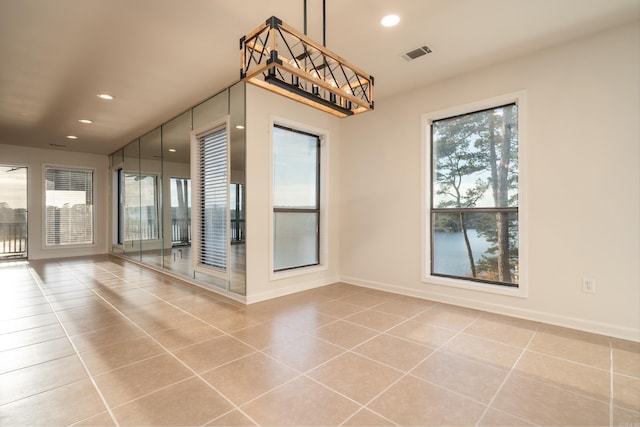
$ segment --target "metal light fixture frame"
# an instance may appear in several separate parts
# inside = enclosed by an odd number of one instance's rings
[[[286,24],[277,17],[272,16],[254,30],[240,39],[241,75],[242,80],[342,118],[374,109],[373,89],[375,78]]]

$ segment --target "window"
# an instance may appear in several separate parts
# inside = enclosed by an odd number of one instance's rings
[[[196,156],[193,179],[194,203],[194,226],[197,233],[194,240],[194,268],[203,270],[222,278],[227,278],[227,266],[229,241],[228,237],[229,223],[228,207],[229,177],[229,156],[227,130],[226,124],[214,128],[204,133],[192,136],[192,149]]]
[[[519,151],[518,106],[513,102],[430,120],[429,174],[430,196],[428,225],[429,257],[427,262],[430,267],[428,273],[431,278],[440,278],[495,285],[506,288],[518,288],[520,284],[519,165]]]
[[[124,189],[123,202],[124,241],[154,240],[159,238],[158,203],[158,177],[155,175],[146,175],[123,172]]]
[[[84,245],[94,243],[94,223],[93,178],[94,172],[90,170],[82,170],[44,167],[45,181],[45,246]]]
[[[273,271],[280,271],[320,264],[319,254],[320,249],[320,136],[280,126],[274,124],[273,135],[273,218],[274,242]]]
[[[170,178],[171,210],[172,234],[172,246],[191,245],[191,179],[187,178]]]

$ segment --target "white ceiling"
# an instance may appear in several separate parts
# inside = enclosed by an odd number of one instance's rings
[[[52,144],[66,145],[65,150],[108,154],[240,79],[239,39],[273,14],[302,32],[304,0],[0,0],[0,143],[47,148]],[[521,55],[640,18],[640,0],[326,0],[326,47],[375,77],[376,105],[383,104],[385,97],[512,57]],[[322,42],[322,0],[308,0],[308,36]],[[410,62],[401,59],[400,54],[425,44],[433,50],[432,54]],[[378,21],[389,12],[401,16],[400,25],[384,29]],[[95,96],[100,92],[108,92],[118,97],[113,101],[102,101]],[[77,121],[84,118],[94,120],[90,126]],[[79,136],[77,141],[66,139],[70,134]]]

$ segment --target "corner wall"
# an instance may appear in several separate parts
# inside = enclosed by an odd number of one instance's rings
[[[339,278],[340,253],[339,249],[340,155],[341,146],[340,119],[328,114],[254,86],[247,83],[246,88],[246,177],[247,186],[246,217],[247,236],[246,245],[246,260],[247,302],[250,303],[337,282]],[[327,264],[327,269],[293,277],[273,279],[271,275],[272,268],[270,261],[271,242],[270,238],[271,188],[272,159],[271,146],[271,121],[276,118],[295,123],[309,130],[317,129],[328,132],[328,177],[327,202],[321,208],[321,215],[328,219],[328,240],[326,250],[328,257],[321,261]]]
[[[341,148],[341,221],[340,225],[341,277],[343,281],[634,340],[640,340],[640,124],[640,23],[635,23],[555,47],[377,102],[375,111],[342,122],[342,139],[349,142]],[[529,297],[524,299],[429,284],[421,282],[422,248],[422,114],[481,100],[521,90],[527,93],[525,170],[528,202],[528,263]],[[581,292],[581,277],[595,278],[597,285],[596,295]]]
[[[108,199],[109,193],[108,156],[55,150],[47,150],[11,145],[0,145],[0,163],[13,164],[23,166],[27,166],[28,170],[28,208],[28,259],[42,259],[103,254],[108,252],[109,218],[109,208]],[[44,199],[45,189],[43,183],[43,164],[61,166],[83,168],[92,168],[95,172],[94,204],[95,215],[94,234],[95,242],[94,246],[45,248],[43,239],[44,233]]]

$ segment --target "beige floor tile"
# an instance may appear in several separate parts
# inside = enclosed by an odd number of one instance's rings
[[[127,365],[162,354],[164,350],[150,338],[142,336],[129,340],[102,347],[96,350],[87,351],[80,354],[90,373],[94,376],[105,372],[120,368]]]
[[[380,331],[385,331],[397,325],[406,319],[397,316],[368,309],[342,319],[362,326]]]
[[[95,293],[90,289],[86,288],[84,285],[80,285],[77,289],[67,290],[64,292],[55,293],[47,295],[48,300],[52,303],[83,298],[87,298],[92,299],[96,297]]]
[[[371,308],[382,304],[389,301],[389,299],[382,297],[360,292],[362,293],[357,293],[341,298],[339,301],[360,306],[364,308]]]
[[[107,410],[90,380],[83,380],[43,392],[11,403],[0,407],[0,424],[4,426],[42,426],[69,425]]]
[[[482,312],[462,307],[453,306],[447,304],[437,303],[418,315],[413,320],[419,321],[439,326],[458,331],[464,329],[471,324],[474,320],[478,318]]]
[[[508,370],[474,361],[439,350],[434,353],[414,369],[411,374],[425,380],[484,403],[489,403],[508,374]]]
[[[196,320],[193,316],[178,309],[172,308],[168,308],[160,312],[152,313],[138,313],[128,316],[130,320],[150,334],[178,327],[182,325],[190,323]]]
[[[432,348],[386,334],[382,334],[374,338],[353,349],[354,352],[368,357],[386,365],[390,366],[405,372],[414,367],[433,352]]]
[[[73,355],[13,371],[0,375],[0,405],[11,402],[78,381],[88,378],[87,374],[77,356]]]
[[[152,334],[152,337],[169,350],[174,350],[222,335],[220,330],[201,321],[195,319],[190,322],[181,324],[177,328],[165,330]]]
[[[342,283],[338,283],[336,284],[328,285],[317,289],[315,292],[326,297],[337,300],[343,298],[362,292],[363,288],[355,286]]]
[[[348,352],[311,371],[306,374],[330,388],[364,405],[402,376],[401,372],[356,354]]]
[[[522,351],[521,349],[497,342],[462,333],[461,333],[448,342],[444,348],[451,353],[462,356],[475,361],[482,362],[498,367],[509,369],[513,366],[520,355]]]
[[[256,353],[201,374],[203,378],[238,406],[282,384],[298,375],[294,370],[260,353]]]
[[[22,347],[15,349],[0,352],[0,374],[14,370],[57,359],[63,357],[76,354],[68,339],[65,337],[53,340]]]
[[[609,404],[602,402],[550,385],[533,380],[518,374],[512,374],[498,394],[492,406],[497,409],[539,425],[565,425],[600,426],[609,424]]]
[[[157,356],[104,373],[94,377],[97,384],[108,404],[112,407],[122,404],[182,380],[192,375],[189,370],[171,356],[165,354]]]
[[[206,426],[243,427],[253,427],[258,425],[253,422],[239,410],[234,410],[206,424]]]
[[[4,351],[21,347],[35,344],[64,337],[66,336],[64,331],[60,324],[53,324],[44,326],[0,335],[0,351]]]
[[[0,308],[0,320],[4,321],[37,315],[51,313],[52,309],[48,303],[42,303],[44,304],[31,305],[24,307],[8,306]],[[12,300],[8,298],[8,302],[12,302]]]
[[[42,305],[48,305],[49,303],[46,297],[41,294],[36,296],[22,297],[19,296],[15,297],[9,297],[3,300],[1,304],[3,310],[5,309],[20,308],[24,309]]]
[[[494,409],[489,409],[485,414],[477,425],[477,426],[494,427],[505,427],[530,426],[535,425],[527,421]]]
[[[417,343],[427,345],[435,348],[445,344],[457,333],[452,330],[429,324],[412,320],[409,320],[388,331],[388,334],[407,339],[417,342]]]
[[[145,334],[138,327],[130,323],[118,323],[110,326],[70,336],[70,338],[77,350],[80,352],[97,349],[117,343],[126,341],[143,336]]]
[[[98,297],[96,296],[90,296],[79,298],[66,300],[55,302],[51,302],[52,308],[56,311],[62,311],[75,308],[82,307],[91,307],[100,306],[105,303]]]
[[[613,368],[614,372],[640,378],[640,343],[616,339],[612,339],[613,363]]]
[[[302,335],[294,340],[275,345],[264,350],[268,354],[289,366],[301,372],[312,369],[345,351],[341,348],[308,335]]]
[[[542,381],[574,392],[581,393],[604,402],[608,402],[610,393],[610,375],[609,371],[579,364],[565,360],[530,351],[526,351],[515,367],[514,370],[522,375],[538,381]]]
[[[99,311],[93,315],[83,318],[79,318],[63,321],[62,324],[69,335],[77,335],[82,333],[104,328],[109,326],[122,325],[128,323],[127,319],[114,311]]]
[[[451,425],[475,425],[483,413],[485,406],[462,396],[408,375],[391,387],[367,407],[374,411],[402,426]]]
[[[206,322],[227,333],[242,329],[265,322],[267,318],[258,314],[250,312],[244,309],[242,310],[236,311],[229,313],[220,314],[215,312],[210,316],[204,316],[203,318]]]
[[[358,405],[308,378],[301,377],[272,391],[245,405],[241,409],[260,425],[271,426],[331,426],[339,425],[346,420],[359,409]]]
[[[46,313],[4,321],[0,323],[0,334],[6,334],[54,324],[58,323],[56,316],[52,313]]]
[[[344,348],[349,349],[373,337],[379,333],[376,331],[366,328],[347,322],[338,320],[314,331],[311,334],[326,341]]]
[[[612,425],[617,426],[636,426],[640,425],[640,413],[631,411],[615,406],[613,408],[613,419]]]
[[[202,372],[235,360],[253,353],[255,350],[234,338],[227,336],[221,336],[196,344],[182,348],[174,352],[176,356],[197,372]]]
[[[71,425],[74,427],[115,427],[116,425],[111,415],[107,412],[103,412],[94,416],[87,418]]]
[[[342,424],[343,426],[360,427],[379,427],[394,426],[398,425],[391,421],[380,416],[366,409],[361,409],[352,417],[344,423]]]
[[[67,310],[57,312],[57,315],[63,323],[74,320],[78,320],[98,318],[106,314],[107,313],[113,315],[118,313],[105,303],[94,306],[84,306]]]
[[[315,305],[307,305],[300,307],[292,308],[276,314],[272,318],[273,321],[298,329],[304,332],[309,332],[336,320],[331,316],[318,312]]]
[[[525,320],[516,319],[505,316],[483,313],[477,320],[464,329],[464,333],[487,339],[504,343],[516,347],[523,348],[528,344],[538,327],[538,323]]]
[[[610,338],[568,329],[547,325],[540,325],[539,329],[533,338],[528,349],[567,359],[573,361],[597,367],[603,369],[610,369]]]
[[[640,412],[640,379],[632,377],[625,376],[618,374],[614,374],[613,379],[613,401],[614,405],[636,412]]]
[[[343,318],[354,314],[361,311],[365,310],[365,308],[357,305],[351,304],[337,300],[331,300],[331,301],[319,304],[316,307],[317,311],[324,314],[337,318]]]
[[[269,321],[263,323],[245,328],[240,330],[234,331],[231,335],[249,345],[258,349],[263,349],[269,347],[282,345],[287,342],[295,339],[303,335],[303,332],[283,324]]]
[[[392,299],[374,307],[374,310],[377,311],[405,318],[408,318],[414,316],[430,307],[430,305],[419,304],[415,303],[411,303],[396,299]]]
[[[160,426],[186,426],[201,425],[227,412],[233,408],[230,403],[201,380],[197,378],[193,378],[174,384],[112,410],[119,424],[123,426],[139,426],[143,425]]]

